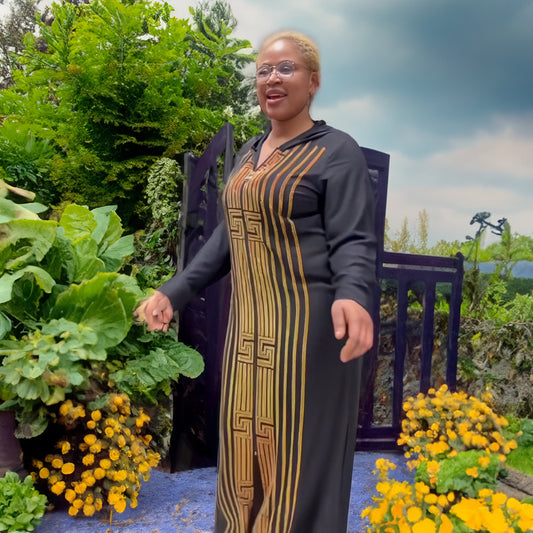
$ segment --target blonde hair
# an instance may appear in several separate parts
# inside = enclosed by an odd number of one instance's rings
[[[303,34],[295,31],[281,31],[268,36],[262,43],[259,52],[258,57],[263,49],[277,41],[282,40],[287,40],[293,42],[296,46],[301,54],[306,67],[310,71],[320,73],[320,56],[318,47],[310,38]]]

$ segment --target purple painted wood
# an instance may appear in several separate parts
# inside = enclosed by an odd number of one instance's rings
[[[170,454],[170,466],[173,471],[197,467],[216,465],[218,441],[218,408],[220,392],[222,358],[229,303],[230,286],[229,275],[207,288],[187,305],[180,314],[179,335],[181,341],[199,351],[204,358],[205,370],[199,378],[192,380],[181,378],[174,388],[174,410],[173,431]],[[220,221],[222,215],[219,208],[219,166],[223,165],[223,182],[227,181],[233,162],[233,126],[227,122],[214,137],[204,153],[199,158],[186,153],[184,170],[187,178],[182,197],[182,226],[178,262],[178,270],[185,268],[210,236]]]

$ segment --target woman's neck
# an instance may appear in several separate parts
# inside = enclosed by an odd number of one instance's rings
[[[314,124],[313,120],[309,116],[305,119],[297,121],[271,121],[271,130],[268,137],[271,144],[279,146],[292,139],[309,130]]]

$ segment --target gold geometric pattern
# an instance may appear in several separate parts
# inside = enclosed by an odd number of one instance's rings
[[[224,191],[224,202],[232,262],[232,300],[226,344],[222,379],[221,424],[217,506],[225,521],[227,533],[269,533],[289,531],[294,512],[300,472],[305,394],[306,347],[308,332],[309,303],[298,238],[290,217],[295,190],[325,150],[305,145],[301,145],[286,152],[276,152],[260,168],[254,169],[250,158],[235,172]]]

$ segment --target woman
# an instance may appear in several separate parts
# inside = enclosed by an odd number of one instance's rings
[[[272,35],[262,44],[257,62],[257,92],[260,106],[270,121],[270,130],[248,142],[241,151],[223,196],[225,220],[186,269],[161,287],[146,303],[143,310],[149,328],[166,330],[174,313],[203,288],[231,270],[232,296],[223,367],[219,459],[215,531],[231,533],[317,533],[346,531],[356,429],[361,356],[373,345],[373,324],[369,313],[375,278],[375,248],[373,195],[363,154],[352,137],[311,118],[309,108],[321,81],[317,47],[305,36],[290,31]]]

